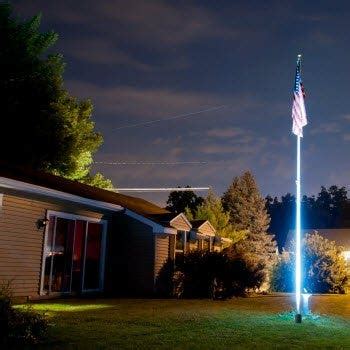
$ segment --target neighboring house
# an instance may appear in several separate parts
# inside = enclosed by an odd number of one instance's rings
[[[103,291],[112,294],[150,294],[154,292],[156,278],[165,261],[175,257],[176,238],[180,232],[190,233],[192,226],[184,214],[175,215],[160,207],[142,199],[96,188],[49,174],[25,169],[7,167],[0,164],[0,281],[12,280],[14,296],[32,298]]]
[[[302,236],[308,233],[316,232],[328,240],[335,241],[337,245],[342,246],[344,249],[343,253],[344,257],[349,265],[350,267],[350,228],[342,228],[338,229],[306,229],[302,230]],[[290,250],[291,243],[295,240],[295,230],[289,230],[288,234],[286,239],[285,250]]]
[[[191,229],[186,231],[178,231],[176,239],[176,253],[187,253],[195,250],[214,251],[221,251],[225,247],[232,243],[231,239],[221,237],[216,235],[216,231],[215,229],[208,220],[190,220]]]
[[[195,249],[210,251],[214,251],[214,240],[216,232],[215,228],[212,226],[208,220],[191,220],[192,229],[189,235],[188,246],[188,250],[197,250]]]

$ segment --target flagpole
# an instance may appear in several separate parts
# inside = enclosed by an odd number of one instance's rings
[[[301,323],[302,318],[300,310],[301,294],[301,231],[301,196],[300,192],[301,182],[300,170],[301,166],[301,154],[300,150],[301,146],[301,137],[300,132],[297,136],[297,165],[296,182],[295,180],[296,188],[296,206],[295,229],[295,296],[296,308],[295,323]],[[300,68],[299,75],[301,72],[301,56],[299,53],[298,57],[298,61],[300,65],[299,70]]]
[[[301,170],[300,172],[301,166],[301,138],[298,134],[297,139],[297,161],[296,184],[296,244],[296,253],[295,257],[296,261],[295,270],[295,284],[296,292],[295,290],[296,298],[296,309],[295,322],[300,323],[302,319],[300,310],[301,294]]]

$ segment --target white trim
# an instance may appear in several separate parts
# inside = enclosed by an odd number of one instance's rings
[[[132,211],[128,209],[125,209],[125,214],[151,227],[152,227],[153,233],[158,234],[168,234],[172,235],[172,234],[176,235],[177,231],[175,228],[173,228],[165,227],[147,218]]]
[[[190,222],[187,218],[184,213],[181,213],[179,214],[172,219],[171,218],[170,223],[171,225],[173,221],[179,217],[182,217],[189,227],[189,231],[192,227],[192,226]]]
[[[2,193],[0,193],[0,211],[3,205],[3,202],[4,194]]]
[[[44,293],[44,287],[45,269],[46,249],[48,234],[49,226],[49,222],[45,227],[44,233],[43,246],[42,253],[42,257],[41,270],[42,268],[41,274],[40,289],[39,294],[42,295],[46,295],[46,293]],[[48,218],[47,212],[45,217]]]
[[[31,184],[24,182],[11,179],[3,177],[0,177],[0,187],[18,190],[29,193],[37,194],[49,197],[57,198],[90,206],[108,210],[119,211],[123,210],[122,206],[102,201],[94,200],[60,191],[51,189],[49,188]]]
[[[108,223],[107,220],[96,218],[72,214],[63,212],[48,210],[46,213],[46,218],[50,219],[50,216],[55,216],[55,227],[54,232],[53,243],[54,245],[55,240],[57,217],[62,219],[79,220],[85,221],[87,222],[85,230],[85,238],[84,257],[81,286],[81,293],[96,291],[102,292],[104,289],[104,279],[105,275],[104,271],[106,255],[106,240]],[[86,251],[87,238],[88,226],[89,222],[92,223],[99,223],[103,226],[102,230],[101,247],[100,271],[99,288],[92,290],[87,290],[83,289],[84,287],[85,267]],[[40,295],[54,295],[51,291],[51,283],[50,281],[49,291],[45,293],[44,290],[45,267],[46,247],[48,237],[49,224],[47,224],[45,228],[44,246],[42,256],[42,266],[40,286]],[[67,294],[71,293],[71,289],[69,292],[58,292],[57,295]],[[53,260],[52,258],[51,263],[51,270],[52,270]],[[50,270],[50,279],[53,272]],[[72,279],[72,273],[71,276]]]

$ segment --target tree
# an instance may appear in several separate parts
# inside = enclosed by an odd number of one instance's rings
[[[287,236],[289,230],[295,227],[295,196],[288,193],[284,196],[282,196],[280,201],[277,197],[273,198],[269,196],[266,197],[266,209],[271,219],[269,228],[269,232],[275,235],[278,246],[281,251],[284,246]]]
[[[346,284],[348,280],[346,261],[342,254],[342,248],[336,245],[336,243],[323,237],[316,232],[309,234],[305,236],[304,261],[306,261],[305,272],[305,287],[309,292],[329,293],[344,293]]]
[[[251,262],[256,265],[261,264],[266,267],[266,273],[275,260],[276,254],[276,244],[273,236],[267,233],[269,225],[270,219],[265,207],[265,202],[260,193],[257,185],[253,176],[250,172],[245,172],[242,176],[234,178],[232,183],[223,195],[222,200],[224,209],[228,211],[230,215],[230,223],[238,230],[248,230],[247,238],[238,243],[235,248],[244,253]]]
[[[189,209],[193,215],[198,206],[202,204],[203,202],[203,198],[199,196],[198,196],[192,191],[172,191],[169,195],[167,202],[167,207],[165,208],[174,213],[180,214],[179,213],[185,212],[186,208],[190,208]],[[189,187],[191,186],[186,186]]]
[[[304,275],[303,286],[307,292],[314,293],[344,293],[349,279],[346,262],[342,254],[342,247],[336,245],[336,243],[325,238],[319,235],[316,231],[305,236],[302,243],[303,249],[302,253],[303,269],[303,277]],[[294,289],[294,265],[295,259],[294,254],[290,254],[284,253],[280,258],[272,273],[272,290],[283,292],[292,292]]]
[[[347,192],[345,188],[334,185],[327,188],[323,186],[317,196],[308,196],[304,195],[302,198],[301,207],[303,228],[310,229],[339,228],[342,227],[348,227],[350,224],[349,216],[350,210],[350,204],[347,196]],[[271,196],[266,196],[266,207],[271,219],[269,231],[275,235],[280,249],[284,247],[287,234],[290,229],[295,229],[295,197],[288,193],[279,200],[276,196],[273,200]]]
[[[2,135],[0,139],[0,160],[8,164],[28,166],[87,183],[94,183],[110,186],[110,182],[101,182],[102,175],[93,176],[89,174],[93,155],[102,143],[102,136],[94,130],[94,123],[91,119],[92,109],[92,103],[88,100],[80,101],[70,95],[64,88],[63,80],[64,64],[62,56],[58,54],[47,54],[48,50],[54,45],[58,37],[54,32],[40,32],[41,15],[37,15],[27,21],[22,22],[13,17],[10,5],[6,4],[0,4],[0,90],[2,114]]]
[[[210,191],[202,204],[198,206],[194,213],[188,208],[186,208],[185,213],[187,217],[191,220],[195,219],[208,220],[213,226],[216,230],[217,234],[222,237],[226,237],[232,239],[232,243],[234,244],[246,237],[247,231],[243,230],[239,231],[230,223],[230,217],[229,213],[225,212],[222,205],[221,199],[215,195],[212,191]]]

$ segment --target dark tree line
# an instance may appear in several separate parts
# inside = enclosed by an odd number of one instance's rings
[[[301,205],[302,225],[302,229],[318,229],[350,227],[350,204],[347,195],[347,191],[345,187],[339,187],[334,185],[327,188],[323,186],[317,196],[303,196]],[[269,231],[275,235],[278,245],[280,249],[284,246],[287,234],[290,229],[295,229],[295,196],[288,193],[280,198],[268,196],[266,198],[266,207],[271,219]]]

